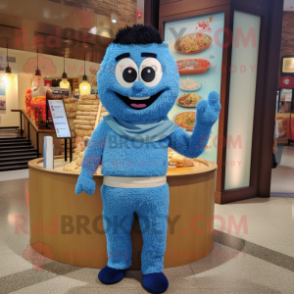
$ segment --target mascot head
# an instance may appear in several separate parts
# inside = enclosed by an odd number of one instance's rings
[[[107,49],[98,74],[98,93],[103,105],[112,116],[119,119],[131,122],[156,121],[166,117],[173,105],[177,97],[179,89],[179,76],[176,63],[166,43],[162,41],[160,36],[157,30],[150,26],[135,25],[132,27],[126,27],[118,32],[113,42]]]

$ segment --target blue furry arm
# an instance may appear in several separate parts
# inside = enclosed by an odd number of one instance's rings
[[[86,149],[82,163],[82,170],[77,182],[75,190],[75,194],[79,194],[84,191],[91,196],[95,191],[96,185],[94,181],[92,180],[94,172],[96,171],[99,165],[102,161],[103,152],[106,140],[105,123],[103,120],[96,128],[93,133]]]
[[[199,156],[204,150],[208,141],[211,131],[213,124],[217,121],[221,107],[219,100],[219,96],[216,91],[209,92],[208,100],[204,100],[200,101],[197,105],[196,112],[196,123],[192,134],[190,137],[182,128],[178,128],[170,135],[169,146],[170,147],[181,154],[187,157],[194,158]]]

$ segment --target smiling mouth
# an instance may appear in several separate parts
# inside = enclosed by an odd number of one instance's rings
[[[133,97],[125,96],[116,92],[115,92],[120,99],[126,104],[130,107],[134,109],[139,110],[144,109],[150,106],[164,91],[164,90],[161,91],[151,96],[145,97]]]

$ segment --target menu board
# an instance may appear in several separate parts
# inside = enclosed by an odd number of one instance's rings
[[[220,93],[222,68],[223,39],[224,23],[224,12],[219,13],[194,17],[166,22],[164,30],[164,38],[170,49],[177,63],[178,69],[180,76],[180,89],[178,97],[175,104],[169,113],[169,118],[191,135],[195,124],[196,108],[197,103],[203,99],[207,99],[209,92],[214,91]],[[218,120],[213,126],[211,135],[205,150],[200,157],[209,160],[216,162],[217,158],[218,126]]]
[[[51,113],[56,133],[57,138],[71,138],[71,133],[65,109],[63,100],[48,100]]]
[[[281,93],[280,101],[289,102],[293,101],[292,100],[292,89],[283,89],[282,88]]]

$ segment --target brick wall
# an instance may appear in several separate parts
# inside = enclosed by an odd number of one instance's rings
[[[65,5],[79,8],[88,11],[101,15],[110,16],[113,11],[113,2],[114,4],[114,11],[118,16],[119,20],[127,23],[134,24],[136,23],[137,1],[135,0],[106,0],[108,1],[102,0],[48,0],[50,1],[58,3]]]
[[[287,11],[283,13],[283,18],[282,31],[281,42],[280,57],[286,55],[293,55],[294,57],[294,12],[291,12]]]
[[[283,14],[282,33],[281,37],[280,58],[280,60],[282,56],[290,55],[294,56],[294,12],[286,11],[284,11]],[[278,78],[277,87],[279,87],[279,82],[281,67],[281,62],[280,65],[278,74]]]

